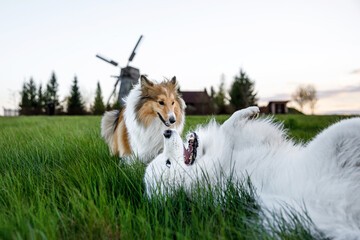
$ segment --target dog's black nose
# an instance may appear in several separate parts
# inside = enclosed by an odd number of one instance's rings
[[[176,122],[176,119],[174,117],[170,117],[169,120],[170,123],[172,124]]]
[[[170,130],[165,130],[164,133],[164,137],[166,138],[170,138],[172,133],[172,131]]]

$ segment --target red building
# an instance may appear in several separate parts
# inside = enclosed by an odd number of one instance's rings
[[[189,115],[204,115],[213,114],[213,109],[211,99],[206,90],[202,91],[183,91],[182,94],[184,100],[187,106],[186,110],[186,114]]]

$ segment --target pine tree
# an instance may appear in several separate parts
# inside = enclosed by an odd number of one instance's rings
[[[216,92],[213,86],[211,86],[210,89],[210,96],[209,96],[211,101],[210,106],[210,111],[214,114],[215,114],[219,111],[217,111],[217,106],[215,98],[216,96]]]
[[[26,107],[30,107],[31,106],[29,98],[29,94],[27,84],[25,83],[23,83],[22,91],[20,92],[21,96],[21,101],[19,105],[22,108]]]
[[[33,79],[34,78],[30,78],[29,83],[27,85],[29,99],[32,110],[36,110],[35,109],[37,106],[37,91],[35,83]]]
[[[20,91],[21,97],[21,101],[19,105],[21,107],[20,114],[25,115],[31,115],[36,113],[37,103],[37,97],[36,86],[34,81],[33,78],[30,78],[29,82],[24,82],[22,89],[21,93]]]
[[[241,68],[239,76],[235,76],[234,81],[229,92],[230,98],[230,102],[236,109],[240,109],[245,108],[251,106],[257,105],[257,96],[256,98],[257,93],[254,92],[254,82],[250,80],[246,73]]]
[[[213,102],[215,99],[216,92],[215,91],[213,86],[211,86],[210,91],[210,97]]]
[[[108,111],[112,110],[110,103],[107,103],[106,106],[106,111]]]
[[[84,103],[82,102],[82,98],[79,90],[77,78],[75,75],[74,80],[71,89],[70,97],[68,99],[68,114],[71,115],[76,115],[83,114],[84,112]]]
[[[55,106],[55,107],[59,106],[59,101],[57,93],[58,91],[58,86],[57,79],[55,73],[53,71],[50,79],[46,87],[45,96],[44,95],[45,100],[45,104],[53,103]]]
[[[122,105],[121,104],[118,100],[118,94],[116,91],[113,98],[113,102],[110,106],[111,109],[118,109],[116,110],[122,109]]]
[[[21,97],[21,101],[19,105],[21,109],[20,112],[21,115],[26,115],[30,113],[31,103],[29,97],[28,84],[24,82],[23,85],[21,93],[20,91]]]
[[[40,84],[38,89],[37,98],[37,113],[41,114],[44,113],[45,105],[45,97],[42,89],[42,85]]]
[[[223,74],[222,73],[220,81],[219,90],[215,96],[215,103],[218,109],[218,113],[221,114],[227,113],[226,112],[226,105],[225,101],[226,97],[225,86],[225,75]]]
[[[103,100],[100,84],[98,81],[97,85],[96,94],[93,107],[92,108],[93,114],[96,115],[102,115],[105,111],[105,106]]]

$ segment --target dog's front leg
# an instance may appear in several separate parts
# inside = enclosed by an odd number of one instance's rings
[[[244,123],[251,118],[256,118],[260,111],[258,107],[254,106],[253,106],[240,110],[239,110],[232,114],[232,116],[221,125],[221,128],[225,130],[230,131],[234,130],[234,128],[239,126]]]

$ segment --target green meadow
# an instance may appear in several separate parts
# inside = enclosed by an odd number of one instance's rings
[[[272,226],[264,226],[260,208],[255,199],[256,191],[246,179],[243,183],[227,183],[226,194],[210,194],[206,186],[199,188],[190,199],[182,190],[166,198],[159,196],[149,199],[144,195],[143,176],[145,167],[140,163],[128,165],[120,161],[118,157],[110,156],[108,148],[100,137],[100,117],[95,116],[77,117],[42,117],[32,117],[0,118],[0,239],[279,239],[318,239],[322,235],[308,231],[312,222],[307,219],[301,219],[293,212],[290,221],[285,221],[280,217]],[[297,142],[305,143],[330,124],[344,118],[339,116],[322,116],[280,115],[275,117],[275,121],[282,121],[289,132],[289,136]],[[211,117],[203,116],[187,116],[185,132],[209,121]],[[216,120],[221,123],[229,116],[216,116]]]

